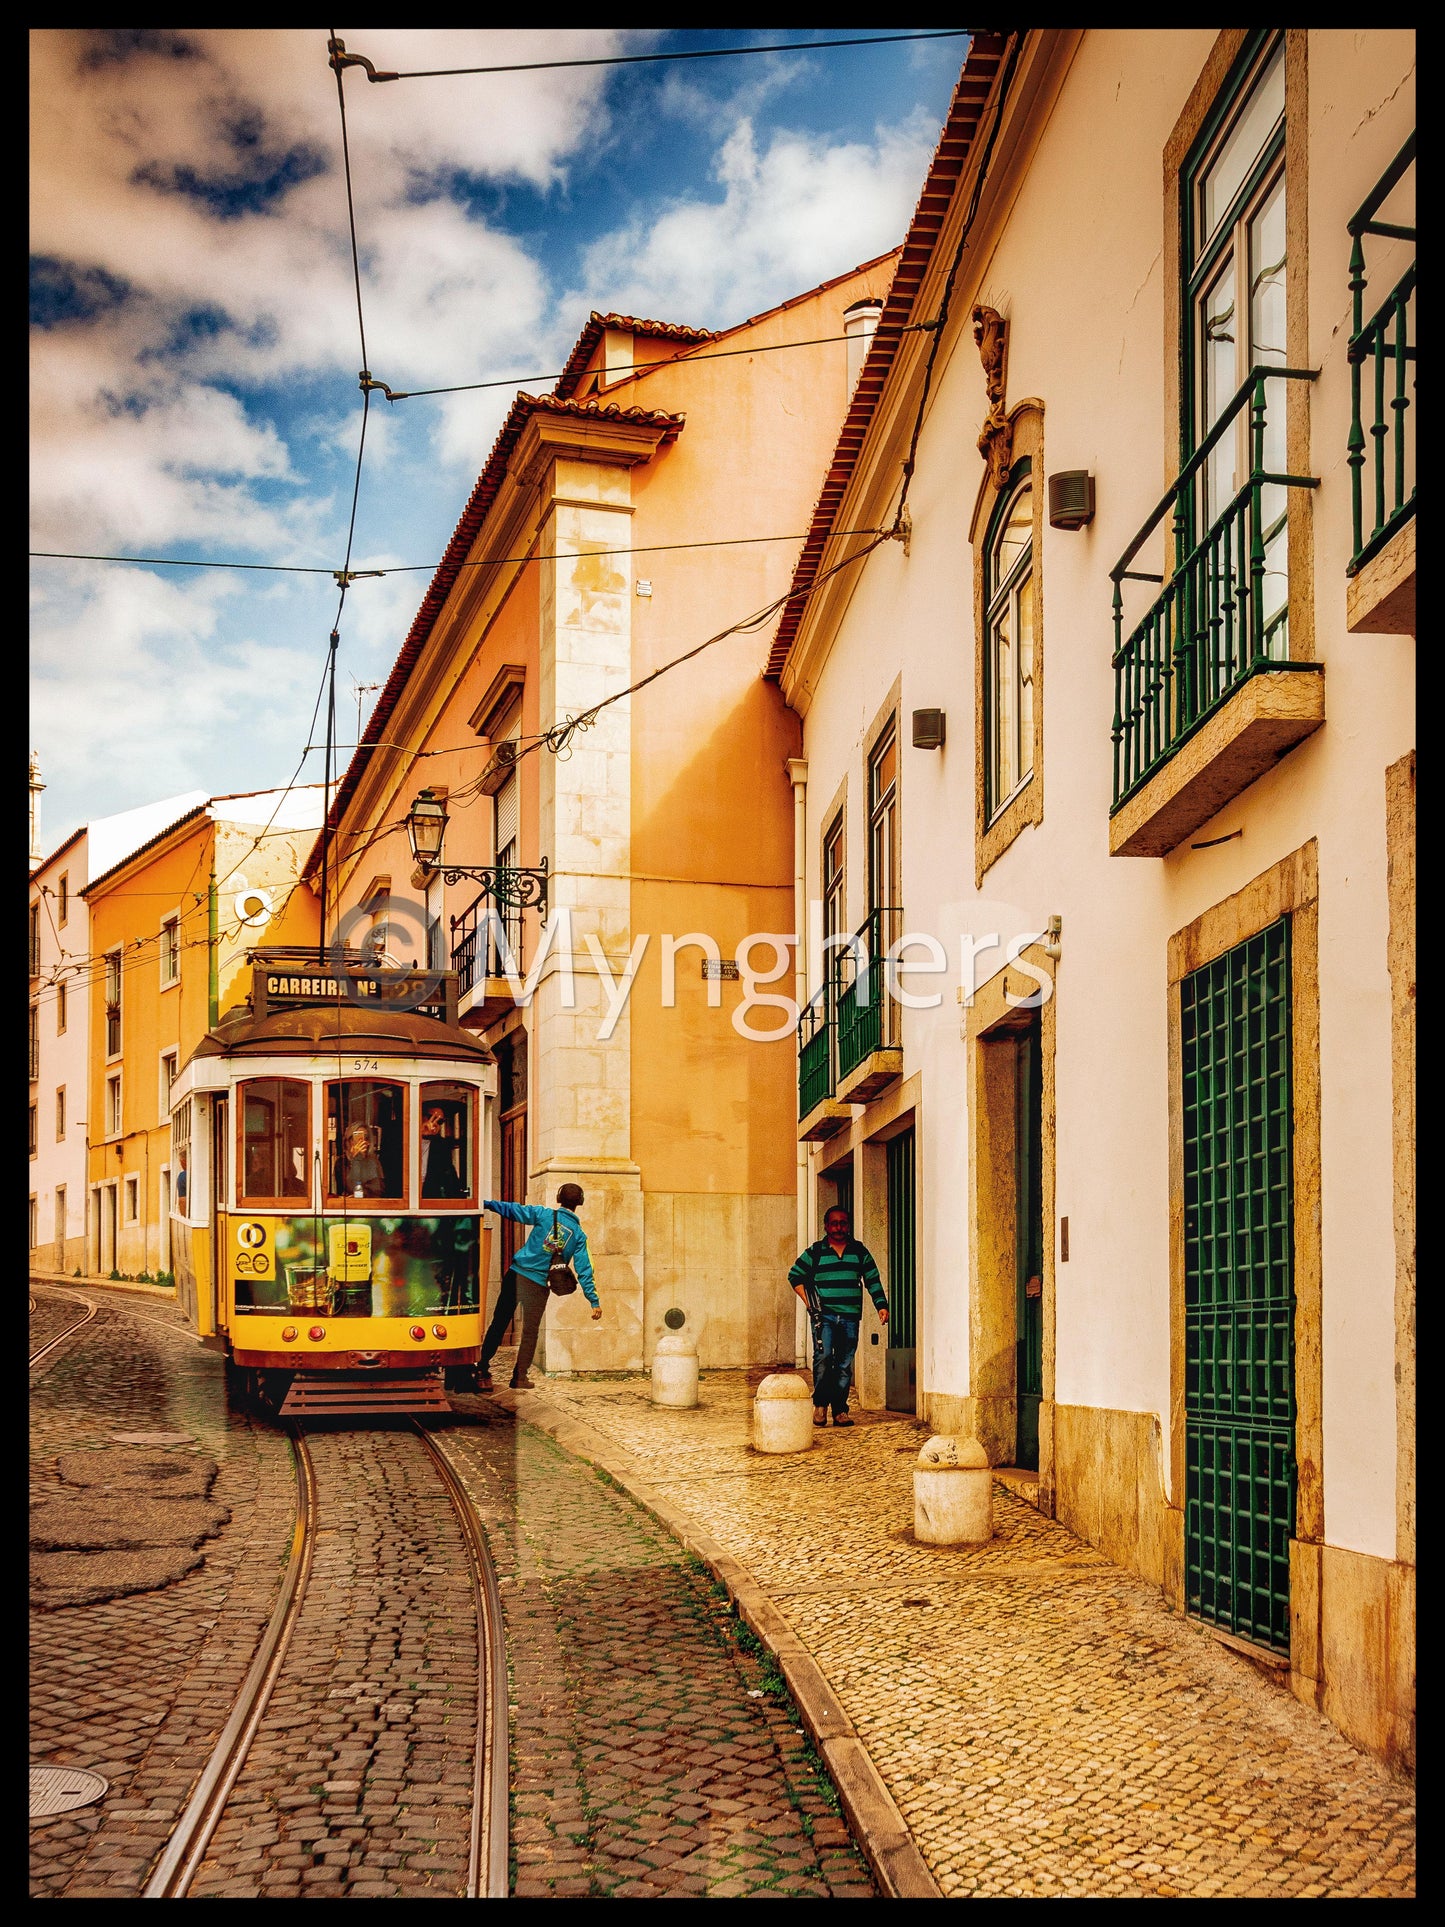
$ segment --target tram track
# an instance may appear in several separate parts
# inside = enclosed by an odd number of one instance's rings
[[[33,1369],[57,1351],[61,1345],[97,1317],[100,1307],[93,1301],[66,1293],[55,1293],[56,1297],[84,1308],[83,1313],[62,1331],[29,1353],[29,1368]],[[30,1302],[33,1314],[38,1302],[32,1293]]]
[[[191,1797],[142,1894],[144,1898],[186,1898],[199,1873],[264,1720],[305,1605],[319,1525],[318,1482],[303,1423],[288,1426],[297,1470],[297,1510],[290,1550],[271,1618],[225,1725],[193,1789]],[[477,1625],[477,1674],[476,1735],[465,1898],[506,1898],[508,1885],[508,1699],[501,1602],[490,1550],[453,1463],[419,1421],[411,1425],[446,1493],[465,1545]]]

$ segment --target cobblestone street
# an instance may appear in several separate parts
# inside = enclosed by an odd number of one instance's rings
[[[519,1897],[870,1897],[873,1884],[776,1675],[739,1636],[706,1574],[631,1501],[536,1431],[507,1422],[451,1432],[448,1439],[488,1529],[501,1580],[513,1681],[512,1748],[514,1891]]]
[[[598,1463],[660,1494],[750,1572],[823,1668],[947,1896],[1394,1897],[1414,1893],[1414,1787],[1347,1743],[1335,1729],[1193,1623],[1166,1611],[1157,1593],[996,1483],[994,1539],[981,1547],[929,1548],[913,1541],[911,1472],[924,1432],[894,1415],[864,1414],[853,1432],[825,1431],[805,1456],[763,1459],[748,1450],[749,1385],[743,1374],[706,1374],[696,1411],[652,1407],[645,1380],[547,1380],[536,1394],[496,1399],[539,1421],[587,1426]]]
[[[469,1399],[456,1423],[439,1429],[489,1535],[502,1584],[511,1675],[513,1892],[554,1897],[871,1897],[874,1885],[774,1667],[728,1611],[721,1587],[627,1496],[508,1413]],[[40,1509],[66,1503],[79,1471],[122,1448],[190,1468],[215,1462],[212,1496],[227,1516],[191,1570],[161,1588],[73,1604],[44,1582],[47,1559],[115,1562],[114,1551],[36,1555],[31,1762],[100,1772],[112,1785],[101,1804],[32,1827],[32,1890],[38,1897],[137,1898],[220,1731],[270,1613],[295,1514],[295,1486],[286,1434],[264,1421],[226,1412],[221,1361],[179,1328],[165,1303],[92,1293],[100,1314],[39,1369],[32,1399],[32,1496]],[[288,1661],[192,1891],[195,1897],[456,1897],[464,1890],[477,1687],[475,1617],[455,1519],[417,1440],[395,1421],[307,1425],[321,1518],[314,1567]],[[74,1306],[40,1287],[31,1338],[38,1346],[74,1319]]]
[[[219,1465],[212,1496],[231,1512],[231,1523],[206,1544],[204,1565],[163,1589],[32,1613],[30,1649],[31,1763],[82,1768],[103,1775],[112,1785],[104,1802],[31,1828],[32,1892],[49,1898],[136,1897],[184,1804],[191,1783],[220,1732],[270,1611],[295,1512],[294,1481],[284,1435],[226,1410],[221,1358],[200,1348],[163,1301],[91,1293],[102,1304],[98,1317],[43,1365],[31,1386],[31,1500],[51,1498],[59,1489],[58,1455],[113,1445],[117,1433],[171,1440],[170,1449],[189,1459],[199,1449]],[[74,1304],[40,1289],[31,1338],[37,1345],[75,1318]]]

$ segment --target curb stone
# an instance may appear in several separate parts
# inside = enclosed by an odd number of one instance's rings
[[[945,1898],[886,1785],[818,1663],[794,1632],[780,1609],[740,1562],[650,1484],[637,1460],[583,1423],[547,1404],[545,1394],[533,1393],[524,1412],[519,1410],[514,1395],[483,1394],[582,1459],[604,1471],[691,1553],[709,1568],[728,1593],[743,1620],[777,1660],[802,1719],[823,1758],[857,1840],[885,1898]]]
[[[74,1274],[31,1267],[28,1274],[31,1282],[54,1286],[64,1286],[74,1290],[97,1289],[159,1298],[173,1303],[178,1301],[175,1287],[141,1283],[133,1280],[113,1280],[107,1277],[85,1274],[77,1278]]]

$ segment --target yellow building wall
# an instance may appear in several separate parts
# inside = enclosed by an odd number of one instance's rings
[[[90,1057],[87,1118],[89,1185],[118,1188],[114,1250],[107,1231],[99,1265],[134,1278],[173,1270],[170,1225],[164,1206],[163,1176],[171,1163],[170,1124],[162,1092],[161,1055],[173,1050],[182,1068],[210,1026],[213,990],[219,1013],[245,997],[251,984],[243,950],[273,943],[314,943],[320,928],[315,894],[296,880],[314,833],[292,832],[255,841],[262,828],[202,818],[157,847],[139,855],[88,895],[94,968],[90,989]],[[107,1058],[104,954],[119,947],[122,953],[121,1054]],[[180,982],[162,986],[160,928],[171,915],[180,922]],[[107,1133],[106,1085],[117,1072],[121,1075],[122,1129],[118,1137]],[[85,1267],[92,1271],[97,1261],[96,1215],[108,1209],[93,1193]],[[127,1179],[136,1179],[136,1215],[127,1218]],[[268,902],[276,914],[248,925],[243,918],[262,916]]]
[[[161,1056],[173,1048],[181,1065],[207,1029],[209,968],[208,905],[214,825],[203,817],[164,844],[136,858],[89,896],[94,971],[90,988],[91,1057],[87,1119],[90,1185],[117,1186],[115,1249],[101,1252],[101,1267],[133,1277],[168,1269],[167,1231],[160,1210],[162,1171],[170,1162],[170,1124],[161,1104]],[[122,953],[120,1057],[107,1058],[104,955],[118,946]],[[160,924],[172,914],[180,918],[180,977],[175,987],[161,987]],[[118,1071],[122,1078],[122,1133],[116,1138],[107,1134],[106,1084]],[[96,1209],[106,1210],[93,1191],[87,1271],[96,1263]],[[137,1212],[134,1221],[126,1221],[126,1180],[137,1179]]]

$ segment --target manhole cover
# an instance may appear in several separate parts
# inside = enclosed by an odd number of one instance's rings
[[[152,1431],[119,1433],[110,1435],[113,1442],[125,1444],[159,1446],[194,1442],[194,1435],[175,1432]]]
[[[47,1767],[30,1767],[29,1818],[46,1818],[98,1802],[108,1790],[109,1782],[100,1776],[83,1770]]]

